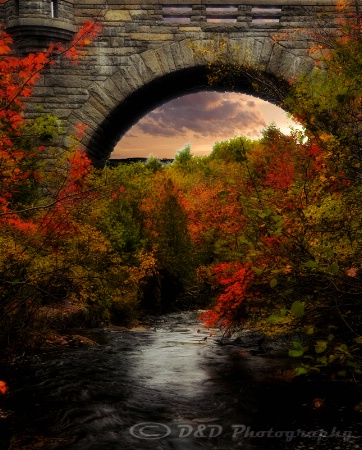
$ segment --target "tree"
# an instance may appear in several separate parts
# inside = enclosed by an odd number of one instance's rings
[[[192,258],[192,246],[187,225],[187,218],[184,209],[179,201],[178,194],[170,179],[165,182],[165,195],[161,202],[156,218],[156,228],[158,235],[158,249],[157,253],[162,268],[179,280],[182,284],[186,283],[190,272],[189,267],[193,267]]]
[[[212,151],[209,157],[211,159],[222,159],[226,162],[244,162],[246,153],[250,151],[252,146],[252,141],[244,136],[236,137],[229,140],[221,142],[217,142],[214,146]]]
[[[68,47],[58,44],[52,44],[45,52],[33,53],[23,57],[16,57],[11,55],[12,38],[4,31],[0,31],[0,193],[0,223],[2,251],[0,259],[0,287],[1,293],[0,312],[1,330],[0,343],[2,348],[7,345],[19,345],[30,337],[23,332],[33,325],[36,310],[44,297],[58,297],[54,292],[54,288],[64,284],[66,268],[58,266],[59,259],[57,253],[59,239],[65,239],[77,229],[69,213],[87,197],[85,179],[90,169],[90,163],[84,154],[76,149],[76,145],[69,149],[51,173],[44,170],[41,155],[45,148],[38,143],[45,138],[49,140],[58,132],[57,119],[46,115],[33,121],[26,121],[23,117],[24,107],[21,99],[31,96],[31,88],[39,77],[40,72],[46,67],[54,64],[62,57],[75,60],[79,57],[80,50],[96,36],[101,28],[95,24],[85,24]]]
[[[361,70],[362,66],[362,41],[360,15],[357,2],[355,2],[356,12],[347,14],[352,2],[345,1],[338,4],[339,27],[333,32],[319,31],[315,37],[315,44],[309,51],[315,56],[316,68],[311,74],[305,74],[293,83],[293,88],[283,104],[306,128],[309,134],[323,146],[332,151],[335,164],[339,164],[340,170],[345,171],[354,178],[360,178],[360,169],[362,161],[362,126],[361,122],[362,112],[361,108],[362,88]]]
[[[150,284],[157,286],[158,296],[156,303],[165,310],[173,307],[178,295],[188,289],[193,282],[195,268],[192,242],[190,238],[188,227],[188,219],[182,203],[182,195],[167,174],[160,172],[153,179],[152,193],[148,193],[149,197],[145,202],[144,209],[147,215],[146,226],[150,244],[155,248],[155,256],[157,263],[157,271],[156,278]]]
[[[146,163],[145,164],[146,167],[154,172],[156,172],[162,169],[163,167],[162,163],[157,157],[152,154],[150,154],[147,159]]]
[[[182,149],[178,150],[175,156],[175,158],[174,163],[179,165],[182,166],[186,166],[188,162],[192,159],[191,148],[189,144],[188,144]]]
[[[217,173],[214,165],[216,160],[209,159],[210,171],[205,171],[205,163],[183,178],[176,178],[182,185],[185,209],[188,215],[190,233],[198,250],[202,252],[210,232],[213,258],[203,260],[198,272],[214,287],[215,306],[202,316],[206,326],[223,326],[230,330],[238,329],[244,325],[255,326],[267,333],[284,333],[297,327],[306,331],[310,340],[309,351],[299,343],[294,343],[290,355],[308,356],[309,360],[297,373],[325,372],[335,376],[348,365],[347,375],[357,376],[360,370],[358,355],[358,341],[360,334],[360,319],[358,293],[361,287],[357,268],[361,264],[360,249],[361,235],[359,190],[329,159],[327,150],[311,139],[306,140],[302,132],[295,132],[290,136],[285,136],[273,125],[264,130],[262,139],[253,142],[241,163],[231,163],[221,159],[217,159]]]

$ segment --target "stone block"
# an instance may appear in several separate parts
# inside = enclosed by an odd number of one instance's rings
[[[159,63],[162,68],[163,73],[168,73],[172,72],[176,69],[171,52],[169,45],[165,44],[163,46],[156,49],[155,52],[157,56]]]
[[[109,114],[109,112],[115,108],[117,103],[112,99],[108,96],[104,89],[102,89],[100,85],[96,83],[95,83],[89,87],[88,90],[91,96],[92,97],[98,102],[97,106],[94,102],[93,104],[92,102],[93,106],[97,107],[99,111],[102,111],[105,115]],[[91,101],[91,97],[90,99],[87,101]]]
[[[141,56],[145,66],[148,70],[150,75],[150,78],[152,78],[163,75],[164,73],[157,57],[157,55],[154,50],[149,50],[145,52],[141,54]]]
[[[171,49],[171,53],[173,57],[174,63],[176,67],[176,69],[181,69],[185,68],[184,62],[182,56],[182,54],[179,43],[177,42],[173,42],[170,47]]]
[[[121,91],[117,85],[114,81],[113,78],[107,78],[107,80],[102,83],[101,88],[104,89],[104,90],[108,97],[110,97],[116,103],[118,103],[124,100],[125,96],[125,94],[121,92]]]
[[[104,20],[107,21],[111,21],[109,22],[118,21],[131,21],[132,19],[131,15],[129,11],[117,10],[109,10],[105,13]]]

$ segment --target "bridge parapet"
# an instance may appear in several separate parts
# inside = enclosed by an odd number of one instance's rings
[[[119,11],[118,20],[133,21],[153,19],[156,25],[158,21],[174,22],[210,22],[217,19],[224,20],[242,21],[247,20],[254,22],[260,19],[279,21],[288,10],[287,15],[291,16],[308,15],[311,11],[326,12],[335,11],[336,0],[175,0],[171,1],[161,0],[148,0],[146,4],[136,0],[116,0],[109,2],[106,7],[102,6],[102,2],[87,0],[81,2],[75,0],[76,15],[102,15],[102,11]]]
[[[189,6],[175,5],[170,6],[162,5],[162,14],[164,22],[173,23],[185,23],[198,22],[221,23],[236,23],[240,22],[247,23],[252,23],[258,20],[263,20],[269,22],[279,22],[282,10],[281,6],[266,6],[254,7],[251,5],[225,5],[227,6],[201,5],[198,4]]]
[[[170,33],[174,34],[179,33],[196,32],[227,33],[260,30],[272,30],[286,28],[309,28],[316,20],[327,21],[332,25],[334,21],[336,0],[188,0],[169,1],[161,0],[149,0],[146,5],[138,0],[115,0],[103,12],[105,25],[124,26],[126,31],[137,34],[146,30],[151,40],[154,34]],[[101,12],[91,0],[86,0],[75,4],[76,16],[77,20],[90,14],[95,18]]]
[[[177,4],[163,3],[161,5],[163,21],[170,23],[187,23],[198,22],[221,23],[242,23],[250,25],[257,24],[278,24],[284,20],[290,21],[292,17],[294,22],[304,20],[306,16],[310,14],[312,6],[314,11],[322,9],[325,14],[328,4],[334,9],[334,2],[329,2],[308,1],[264,0],[262,2],[245,0],[241,3],[231,2],[218,2],[214,4],[213,2],[200,2],[194,3],[178,2]]]

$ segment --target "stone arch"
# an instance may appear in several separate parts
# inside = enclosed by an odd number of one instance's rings
[[[127,57],[126,66],[119,67],[116,72],[104,80],[95,82],[88,87],[88,98],[81,108],[74,111],[69,119],[71,126],[80,123],[89,125],[83,140],[84,146],[95,165],[102,166],[121,137],[142,117],[161,104],[183,94],[210,89],[207,83],[206,67],[195,60],[194,54],[190,47],[190,40],[179,41]],[[269,36],[257,39],[243,38],[229,39],[231,44],[239,47],[239,62],[252,62],[263,68],[268,76],[281,78],[287,80],[295,76],[310,64],[303,55],[291,52],[275,43]],[[240,76],[240,85],[236,87],[236,91],[258,96],[247,79]],[[207,43],[203,39],[200,44]]]

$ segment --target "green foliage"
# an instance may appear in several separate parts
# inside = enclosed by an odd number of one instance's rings
[[[359,177],[362,157],[361,150],[361,114],[362,80],[361,74],[362,60],[362,45],[360,23],[351,15],[335,33],[329,32],[320,44],[311,49],[312,54],[319,54],[315,70],[302,75],[293,85],[289,95],[285,100],[284,105],[306,128],[310,136],[314,137],[331,152],[331,156],[340,169],[347,172],[351,178]]]
[[[303,303],[299,301],[294,301],[291,307],[291,311],[296,318],[302,318],[305,312],[304,309],[304,305]]]
[[[273,278],[270,282],[270,284],[269,282],[271,288],[273,288],[277,286],[278,282],[276,278]]]
[[[24,144],[31,142],[34,146],[37,143],[44,143],[45,140],[48,143],[58,136],[63,132],[62,124],[58,117],[47,114],[43,114],[30,121],[28,121],[24,124],[24,128],[22,131],[22,136],[24,139]],[[41,108],[39,113],[41,114]]]
[[[182,149],[178,150],[175,156],[174,163],[177,165],[185,166],[186,164],[190,162],[193,157],[191,153],[191,149],[190,144],[188,144]]]
[[[162,169],[163,168],[163,164],[162,163],[157,157],[152,154],[150,154],[147,159],[147,160],[145,164],[146,167],[154,172],[156,172]]]
[[[308,373],[308,369],[304,367],[297,367],[295,370],[295,374],[298,376],[307,374]]]
[[[242,162],[246,161],[246,156],[251,150],[253,145],[253,141],[243,136],[235,137],[229,140],[221,142],[217,142],[214,146],[212,151],[210,155],[209,154],[209,159],[213,159],[222,160],[227,163],[230,162]]]
[[[290,357],[297,358],[301,357],[304,353],[304,349],[301,343],[297,341],[293,341],[293,345],[292,349],[290,349],[288,353]]]

